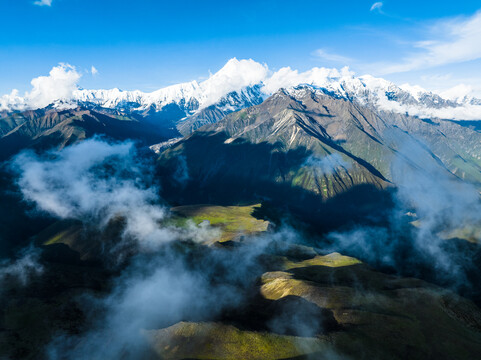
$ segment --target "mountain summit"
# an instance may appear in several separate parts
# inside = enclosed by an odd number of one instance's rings
[[[302,72],[285,67],[273,72],[265,65],[251,60],[240,60],[233,58],[227,62],[225,66],[202,82],[193,81],[170,86],[148,93],[137,90],[125,91],[117,89],[103,90],[89,90],[76,88],[75,83],[81,77],[71,73],[76,69],[67,66],[54,68],[49,77],[40,77],[45,81],[49,81],[53,88],[59,81],[61,90],[56,96],[44,97],[38,101],[43,88],[40,81],[35,81],[36,87],[24,97],[19,96],[17,92],[0,97],[0,112],[21,111],[45,106],[46,98],[50,99],[53,106],[59,108],[82,106],[107,108],[136,113],[148,111],[172,113],[175,109],[177,121],[195,115],[195,120],[182,128],[181,132],[188,133],[203,124],[215,122],[230,112],[258,104],[281,88],[289,88],[304,84],[323,89],[337,96],[352,99],[378,110],[429,118],[437,118],[453,120],[481,120],[481,100],[468,96],[443,98],[440,94],[427,91],[418,86],[403,85],[399,86],[389,81],[368,75],[358,77],[346,67],[340,70],[318,67]]]

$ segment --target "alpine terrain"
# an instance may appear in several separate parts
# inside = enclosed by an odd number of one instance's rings
[[[207,79],[169,86],[153,92],[81,89],[74,81],[61,96],[38,95],[35,88],[21,97],[16,91],[0,98],[0,359],[478,359],[481,352],[481,126],[481,100],[471,96],[449,96],[408,85],[401,85],[369,75],[357,76],[348,69],[314,68],[302,73],[287,67],[273,71],[266,64],[234,58]],[[61,64],[49,76],[61,75],[66,83],[76,69]]]

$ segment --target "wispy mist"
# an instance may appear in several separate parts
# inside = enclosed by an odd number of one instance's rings
[[[234,248],[220,248],[203,246],[193,247],[178,247],[173,243],[167,244],[153,253],[136,255],[130,266],[115,281],[114,288],[108,296],[101,298],[84,298],[85,308],[94,310],[91,318],[97,318],[92,324],[89,331],[79,336],[60,336],[51,343],[47,350],[50,359],[72,358],[79,359],[90,359],[93,353],[100,358],[121,358],[128,359],[141,358],[150,352],[144,330],[164,328],[175,324],[180,321],[212,321],[224,311],[240,306],[249,294],[258,277],[264,271],[259,258],[278,240],[288,241],[293,236],[288,229],[272,235],[266,235]]]
[[[18,283],[23,286],[26,286],[31,277],[41,275],[44,270],[43,265],[39,262],[40,256],[40,252],[37,248],[29,247],[22,250],[19,254],[18,258],[13,260],[5,260],[0,263],[0,292],[4,281],[13,281]]]
[[[99,297],[85,295],[79,300],[87,316],[88,330],[77,336],[58,334],[47,350],[50,359],[70,358],[90,359],[93,353],[99,358],[138,358],[149,351],[143,330],[164,328],[181,321],[210,321],[227,309],[239,306],[250,293],[258,278],[264,271],[260,257],[274,248],[281,249],[286,243],[299,241],[296,233],[286,228],[258,237],[254,240],[245,239],[245,244],[233,247],[210,247],[201,244],[211,243],[219,238],[219,230],[204,222],[199,225],[190,222],[180,227],[168,224],[170,212],[158,196],[158,189],[150,175],[149,168],[137,155],[133,143],[109,143],[99,139],[91,139],[65,149],[39,156],[31,152],[24,153],[15,158],[13,165],[19,176],[18,184],[26,200],[35,203],[38,209],[61,219],[76,219],[102,229],[118,218],[123,219],[122,241],[135,241],[140,251],[131,253],[128,261],[118,277],[113,279],[112,290],[106,295]],[[124,252],[120,246],[114,256],[122,256]]]
[[[350,253],[374,265],[387,266],[394,269],[409,268],[412,275],[420,275],[428,267],[438,280],[443,279],[456,286],[466,281],[466,270],[472,267],[473,255],[463,249],[463,243],[468,245],[467,241],[458,239],[459,234],[470,234],[475,242],[481,222],[481,204],[478,191],[475,186],[465,182],[453,175],[440,160],[430,153],[421,141],[413,139],[403,142],[392,164],[391,172],[397,188],[394,194],[396,206],[386,217],[387,227],[357,226],[346,232],[335,232],[328,235],[333,250]]]
[[[331,174],[340,168],[349,169],[351,165],[345,161],[340,154],[335,153],[322,157],[318,157],[313,155],[309,156],[303,164],[303,166],[307,166],[312,167],[321,175],[327,175]]]
[[[192,224],[181,229],[165,226],[160,226],[160,222],[169,216],[169,211],[158,196],[158,189],[152,176],[150,167],[137,154],[133,142],[109,143],[98,138],[93,138],[59,151],[55,151],[42,155],[38,155],[32,152],[24,152],[14,159],[13,166],[19,177],[18,184],[25,199],[35,204],[38,209],[61,219],[77,219],[92,227],[104,228],[115,221],[122,221],[122,241],[127,242],[135,241],[143,250],[153,249],[161,243],[179,238],[197,237],[201,240],[207,236],[216,236],[216,230]],[[214,233],[208,235],[209,230]]]

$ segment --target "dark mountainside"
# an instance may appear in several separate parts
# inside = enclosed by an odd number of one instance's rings
[[[266,100],[230,99],[187,116],[184,108],[176,103],[157,112],[153,107],[142,112],[110,110],[87,104],[68,110],[45,109],[9,114],[0,117],[1,182],[0,229],[0,359],[475,359],[481,354],[481,227],[481,133],[474,127],[437,119],[425,119],[378,111],[353,99],[342,98],[308,85],[286,90],[281,90]],[[187,136],[157,155],[146,147],[181,136]],[[242,103],[245,109],[228,114],[231,102]]]
[[[2,119],[0,131],[0,147],[1,159],[5,160],[25,148],[32,148],[38,150],[46,150],[52,148],[62,148],[95,135],[102,135],[115,140],[135,139],[143,144],[148,145],[174,137],[179,134],[175,129],[175,125],[164,120],[161,114],[153,116],[134,114],[128,114],[113,110],[105,109],[98,109],[92,110],[85,107],[79,107],[75,109],[61,110],[49,108],[16,113]]]

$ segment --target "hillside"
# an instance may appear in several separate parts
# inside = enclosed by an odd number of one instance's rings
[[[33,148],[39,150],[45,150],[51,148],[60,149],[95,135],[101,135],[114,140],[121,140],[131,139],[137,141],[145,146],[176,136],[178,133],[169,122],[161,121],[156,122],[152,119],[139,116],[135,117],[115,110],[101,109],[94,110],[83,107],[78,107],[73,109],[59,110],[52,108],[33,110],[11,114],[0,121],[0,160],[4,160],[26,148]]]
[[[395,113],[377,112],[356,102],[307,85],[287,90],[281,90],[261,104],[229,115],[216,124],[204,126],[162,153],[158,161],[159,174],[172,174],[171,178],[161,175],[161,179],[167,179],[164,185],[166,197],[181,203],[211,203],[234,204],[246,202],[273,201],[301,212],[303,217],[312,217],[324,223],[339,223],[340,218],[382,217],[384,210],[390,206],[389,194],[396,185],[395,175],[400,166],[422,172],[426,164],[449,177],[459,178],[481,187],[481,133],[449,121],[437,120],[430,121]]]

